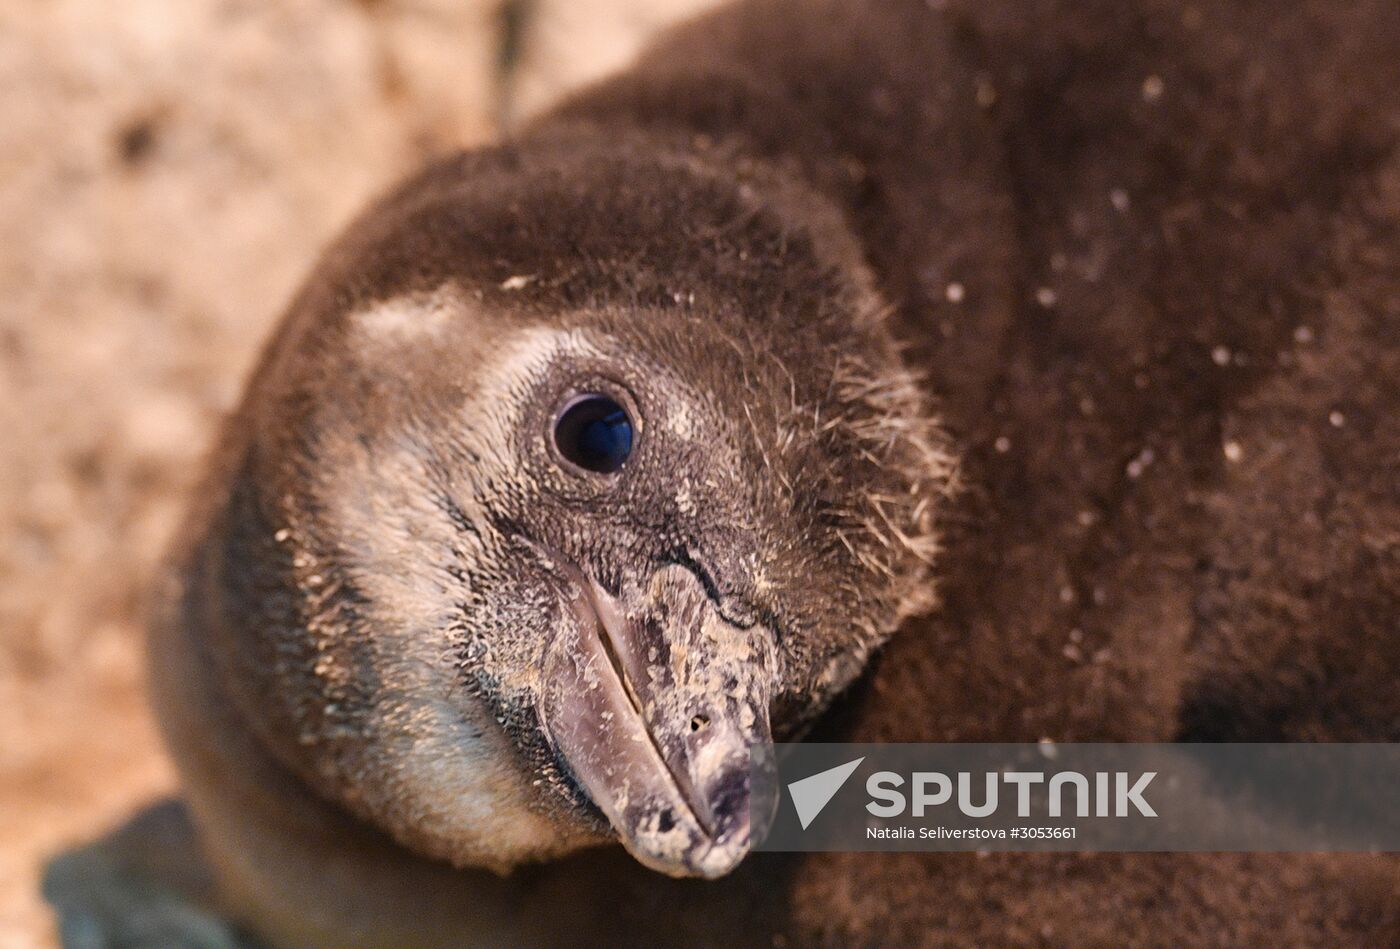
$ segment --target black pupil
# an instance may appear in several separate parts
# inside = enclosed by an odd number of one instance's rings
[[[555,423],[554,439],[560,453],[573,464],[590,471],[609,474],[619,469],[630,455],[633,441],[633,426],[625,410],[614,400],[606,396],[597,394],[579,397],[566,408]]]

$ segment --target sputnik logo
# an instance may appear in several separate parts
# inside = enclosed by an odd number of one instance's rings
[[[855,769],[866,759],[862,757],[789,784],[788,789],[802,829],[806,830],[849,778]]]

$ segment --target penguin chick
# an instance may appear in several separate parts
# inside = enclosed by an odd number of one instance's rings
[[[861,694],[820,727],[862,741],[1394,740],[1397,730],[1396,313],[1400,143],[1393,2],[1198,5],[1175,0],[743,0],[672,34],[629,71],[578,95],[510,145],[442,162],[369,211],[329,253],[289,312],[230,424],[162,597],[151,651],[158,704],[225,913],[275,945],[1087,945],[1400,945],[1393,858],[1365,855],[754,855],[722,881],[669,880],[608,847],[500,877],[448,865],[506,868],[616,836],[647,865],[674,874],[717,876],[744,853],[739,744],[799,732],[902,616],[926,609],[941,523],[949,551],[937,561],[942,607],[895,636]],[[945,510],[950,454],[901,360],[926,370],[973,486]]]
[[[178,607],[155,649],[155,675],[176,750],[209,737],[179,735],[191,713],[168,655],[191,650],[236,724],[315,793],[424,856],[500,870],[615,837],[644,865],[673,876],[720,877],[749,851],[749,748],[799,729],[859,672],[870,653],[906,616],[929,607],[937,512],[954,468],[932,412],[897,356],[858,253],[822,201],[758,167],[743,179],[647,135],[621,144],[566,130],[439,164],[369,211],[331,252],[289,311],[228,428],[188,550],[177,559]]]

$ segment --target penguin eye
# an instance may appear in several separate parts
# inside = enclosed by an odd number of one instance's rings
[[[570,401],[560,413],[554,424],[553,439],[560,454],[571,463],[588,471],[605,474],[617,471],[629,457],[633,444],[633,424],[625,409],[615,399],[599,394],[584,394]]]

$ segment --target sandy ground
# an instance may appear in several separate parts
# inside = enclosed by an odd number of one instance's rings
[[[539,109],[565,90],[625,62],[650,33],[710,0],[526,0],[505,14],[496,0],[0,0],[0,947],[53,944],[52,924],[36,890],[42,860],[66,845],[95,835],[174,783],[144,703],[140,619],[144,580],[166,544],[218,419],[232,404],[255,349],[320,248],[369,197],[433,153],[490,139],[503,122]]]

